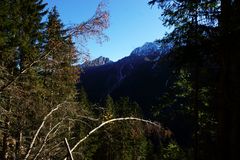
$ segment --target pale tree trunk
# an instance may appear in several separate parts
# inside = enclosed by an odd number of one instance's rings
[[[6,111],[7,109],[8,113],[10,113],[5,115],[4,124],[4,130],[3,139],[2,143],[3,141],[3,146],[2,159],[5,160],[15,159],[15,153],[16,141],[15,139],[11,137],[10,128],[11,127],[10,124],[10,118],[9,118],[11,110],[11,102],[10,98],[9,101],[7,105],[8,105]]]
[[[8,143],[7,142],[9,138],[9,130],[10,122],[8,117],[6,117],[5,120],[5,125],[4,129],[5,129],[3,136],[3,153],[2,158],[5,160],[7,160],[8,155],[9,155],[8,151],[9,151],[8,147]]]
[[[22,159],[24,155],[24,149],[23,142],[24,144],[23,139],[23,132],[21,128],[20,129],[18,133],[18,137],[17,141],[16,150],[17,159]]]

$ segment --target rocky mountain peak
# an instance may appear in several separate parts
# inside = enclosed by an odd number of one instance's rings
[[[104,65],[108,63],[111,63],[112,62],[109,58],[101,56],[93,60],[84,62],[81,66],[84,68],[85,67],[91,67]]]
[[[146,42],[144,45],[133,50],[130,55],[141,56],[145,56],[154,54],[158,53],[156,54],[160,54],[162,55],[168,53],[172,47],[172,45],[171,44],[167,44],[160,42],[156,42],[156,41],[154,42]]]
[[[143,46],[139,47],[138,47],[131,52],[131,55],[140,56],[144,56],[156,53],[157,52],[160,50],[160,45],[156,42],[146,42]]]

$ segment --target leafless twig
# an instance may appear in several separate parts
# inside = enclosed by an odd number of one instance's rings
[[[48,138],[51,133],[63,122],[63,120],[59,122],[46,134],[46,135],[43,142],[41,147],[37,153],[33,160],[36,160],[37,158],[40,154],[46,144]]]
[[[86,119],[93,121],[99,121],[99,119],[94,118],[86,116],[81,115],[77,115],[77,117],[78,117]]]
[[[67,103],[66,101],[62,103],[57,105],[57,107],[51,110],[44,118],[40,126],[36,132],[32,141],[30,145],[27,153],[24,159],[24,160],[28,160],[27,159],[29,156],[31,152],[37,137],[39,133],[43,127],[45,123],[49,116],[51,116],[53,112],[57,111],[57,110],[63,106],[63,104]]]

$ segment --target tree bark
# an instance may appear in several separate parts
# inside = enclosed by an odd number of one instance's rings
[[[8,151],[9,150],[8,147],[8,143],[7,142],[9,138],[9,130],[10,122],[8,117],[6,117],[5,120],[5,125],[4,129],[5,129],[3,136],[3,151],[2,158],[5,160],[7,160],[9,154]]]
[[[17,138],[16,152],[17,159],[22,159],[23,157],[22,156],[24,155],[23,150],[24,149],[23,146],[23,132],[21,128],[18,133],[18,138],[17,136],[18,140]]]
[[[68,154],[70,158],[70,160],[74,160],[70,147],[68,142],[66,138],[65,139],[64,138],[65,142],[68,152]]]

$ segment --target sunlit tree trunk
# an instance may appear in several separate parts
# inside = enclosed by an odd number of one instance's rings
[[[8,132],[10,123],[8,117],[6,117],[5,120],[5,125],[4,129],[5,129],[3,136],[3,152],[2,156],[4,160],[6,160],[8,155],[8,146],[7,141],[9,138],[9,130]]]

